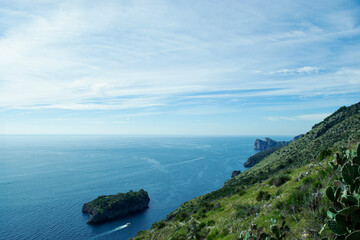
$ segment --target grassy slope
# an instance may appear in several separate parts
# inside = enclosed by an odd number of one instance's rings
[[[326,168],[326,161],[331,160],[329,156],[324,159],[319,159],[319,152],[331,148],[333,152],[340,146],[354,147],[356,143],[360,141],[360,103],[347,108],[341,108],[322,122],[316,125],[305,136],[273,153],[258,164],[234,178],[227,181],[221,189],[199,197],[185,203],[167,217],[167,219],[157,223],[148,231],[139,232],[135,239],[236,239],[243,230],[247,230],[253,222],[269,232],[270,218],[279,219],[286,219],[292,234],[288,239],[294,239],[303,237],[318,238],[317,233],[321,228],[325,218],[328,201],[323,197],[323,193],[328,184],[331,174]],[[280,179],[279,176],[285,176],[291,179],[284,184],[277,187],[272,184],[274,179]],[[270,199],[257,200],[260,191],[266,192],[270,195]],[[325,236],[331,233],[324,231]]]

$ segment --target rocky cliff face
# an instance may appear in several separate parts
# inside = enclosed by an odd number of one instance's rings
[[[138,192],[130,191],[127,193],[119,193],[116,195],[100,196],[92,201],[87,203],[83,205],[82,210],[83,213],[89,213],[90,217],[87,223],[91,224],[95,224],[104,222],[124,217],[136,212],[138,212],[148,208],[148,204],[150,200],[147,192],[142,189]]]
[[[265,138],[265,141],[258,139],[257,138],[254,144],[254,149],[257,150],[265,150],[276,147],[283,146],[289,143],[288,141],[276,141],[269,138]]]

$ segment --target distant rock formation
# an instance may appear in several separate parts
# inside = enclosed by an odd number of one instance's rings
[[[245,165],[243,166],[248,168],[253,166],[261,161],[266,157],[276,151],[290,143],[299,139],[304,136],[304,134],[300,134],[300,135],[294,137],[293,140],[289,141],[276,141],[269,138],[265,138],[265,141],[259,140],[261,139],[256,139],[256,140],[254,144],[254,149],[257,150],[261,150],[263,151],[257,153],[250,157],[248,159],[244,164]]]
[[[269,138],[265,138],[265,141],[258,139],[257,138],[254,144],[254,149],[257,150],[265,150],[276,147],[283,146],[289,143],[289,141],[276,141]]]
[[[92,224],[96,224],[120,218],[127,216],[133,213],[141,211],[148,208],[148,204],[150,200],[147,192],[142,189],[137,192],[132,191],[132,190],[127,193],[119,193],[115,195],[100,196],[97,198],[83,205],[82,210],[83,213],[89,213],[90,217],[87,223]]]
[[[240,174],[242,172],[239,170],[234,170],[231,175],[231,178],[233,178]]]

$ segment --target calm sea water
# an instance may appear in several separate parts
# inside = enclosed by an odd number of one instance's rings
[[[149,229],[154,222],[163,219],[185,201],[217,189],[230,177],[232,171],[236,169],[244,170],[243,164],[249,156],[254,155],[253,144],[256,137],[136,137],[114,136],[0,136],[0,239],[130,239],[140,230]],[[142,189],[147,190],[151,199],[149,209],[139,214],[123,219],[96,226],[85,224],[89,216],[81,212],[82,205],[101,195]],[[120,228],[128,222],[132,223],[130,227]],[[289,139],[285,137],[277,140]]]

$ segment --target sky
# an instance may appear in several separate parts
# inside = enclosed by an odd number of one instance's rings
[[[0,0],[0,134],[70,134],[211,135],[295,135],[309,131],[312,126],[342,106],[348,106],[360,102],[360,0],[311,1],[225,0],[176,1],[172,0],[102,0],[60,0]]]

